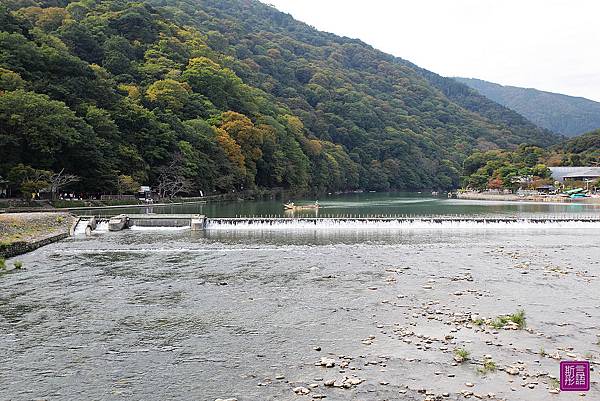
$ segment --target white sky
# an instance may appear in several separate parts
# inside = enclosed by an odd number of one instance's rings
[[[383,51],[408,60],[420,66],[445,76],[457,76],[478,78],[502,84],[526,87],[584,97],[600,102],[600,0],[336,0],[261,0],[320,30],[359,39]]]

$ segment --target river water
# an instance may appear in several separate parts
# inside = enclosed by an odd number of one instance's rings
[[[232,398],[247,400],[310,400],[323,395],[329,400],[463,399],[471,393],[490,400],[580,400],[578,393],[551,394],[560,360],[580,359],[592,361],[592,386],[585,399],[599,399],[600,323],[599,242],[600,224],[522,224],[514,226],[486,225],[459,227],[444,224],[424,226],[363,229],[336,227],[238,230],[234,227],[218,227],[200,233],[187,230],[129,230],[118,232],[96,232],[90,237],[76,236],[20,257],[25,269],[7,271],[0,278],[0,400],[210,400]],[[470,204],[416,198],[417,207],[452,214],[477,213],[574,213],[569,205],[502,205]],[[519,331],[492,327],[492,318],[524,309],[527,326]],[[424,213],[414,209],[388,211],[367,202],[357,213]],[[469,350],[470,359],[459,364],[452,358],[455,347]],[[495,363],[496,371],[479,372],[487,354]],[[403,206],[413,199],[391,197],[388,201]],[[317,366],[323,357],[332,359],[334,367]],[[204,206],[229,209],[232,215],[243,214],[233,206]],[[264,214],[269,214],[264,205],[246,206]],[[306,396],[294,393],[299,386],[311,391]],[[575,213],[594,213],[593,207]],[[335,379],[334,387],[324,384]]]
[[[600,204],[511,202],[491,201],[479,201],[448,199],[444,196],[434,197],[426,193],[356,193],[354,194],[330,195],[317,199],[291,199],[298,205],[309,205],[318,200],[320,207],[318,213],[311,211],[296,212],[293,216],[317,216],[322,217],[346,215],[386,215],[390,214],[419,215],[441,215],[454,214],[477,215],[508,215],[515,216],[581,214],[600,213]],[[142,213],[203,214],[209,217],[225,217],[271,215],[284,215],[282,204],[291,200],[275,194],[272,198],[252,201],[241,201],[194,203],[136,208],[114,208],[89,210],[89,214],[104,215],[113,215],[123,213]],[[82,214],[87,213],[83,209]]]

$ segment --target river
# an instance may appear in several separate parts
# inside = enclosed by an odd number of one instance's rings
[[[516,400],[580,399],[577,394],[553,394],[560,360],[576,359],[600,362],[599,224],[565,226],[557,223],[454,228],[443,224],[411,229],[318,229],[254,230],[218,229],[196,232],[185,230],[128,230],[73,237],[19,257],[25,268],[0,275],[0,400],[209,400],[235,398],[240,401],[289,400],[387,400],[462,399],[473,394],[491,400]],[[533,214],[598,213],[594,207],[575,205],[493,204],[440,199],[423,196],[362,194],[318,199],[333,214]],[[211,216],[281,213],[280,200],[223,204],[185,205],[176,212],[201,212]],[[519,330],[492,327],[494,317],[525,310],[526,326]],[[598,369],[594,370],[588,399],[600,398]],[[455,362],[453,351],[459,347],[469,351],[469,360]],[[496,370],[480,371],[487,357],[494,361]]]
[[[443,196],[432,196],[428,193],[357,193],[325,196],[321,198],[299,199],[290,199],[299,205],[309,205],[318,200],[320,207],[318,214],[313,211],[302,211],[294,215],[301,216],[382,215],[394,214],[417,215],[443,215],[454,214],[477,215],[505,215],[520,216],[600,213],[600,204],[515,202],[466,200],[448,199]],[[123,213],[142,213],[203,214],[209,217],[225,217],[271,215],[284,215],[282,204],[291,200],[278,195],[267,199],[250,201],[204,202],[136,208],[122,208],[90,209],[89,214],[112,215]],[[85,213],[86,209],[78,212]]]

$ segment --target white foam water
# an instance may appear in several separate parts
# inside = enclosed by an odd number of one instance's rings
[[[291,220],[264,221],[237,221],[233,220],[225,221],[207,221],[206,230],[213,230],[300,230],[424,230],[463,230],[494,229],[506,230],[551,229],[600,229],[600,221],[587,222],[574,220],[549,221],[529,220],[500,221],[446,220],[441,221],[421,220],[371,220],[333,219],[301,220],[289,219]]]
[[[135,225],[130,227],[131,230],[136,231],[178,231],[187,230],[191,228],[191,226],[170,227],[164,226],[137,226]]]
[[[99,222],[98,222],[95,230],[93,231],[102,233],[110,231],[109,230],[109,226],[108,221],[101,221]]]
[[[89,222],[89,220],[87,219],[80,219],[77,224],[74,230],[74,235],[84,235],[86,231],[87,225]]]

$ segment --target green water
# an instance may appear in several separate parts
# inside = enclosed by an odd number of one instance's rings
[[[89,214],[101,215],[113,215],[123,213],[203,214],[209,217],[263,216],[284,216],[289,217],[312,216],[325,217],[369,215],[476,215],[484,216],[499,215],[521,216],[577,214],[591,215],[600,213],[600,205],[520,202],[477,201],[450,199],[444,196],[433,196],[429,193],[354,193],[352,194],[329,195],[318,199],[284,199],[275,196],[269,199],[219,202],[197,202],[178,205],[152,206],[137,208],[111,208],[90,210]],[[291,213],[284,213],[283,203],[292,200],[298,205],[311,204],[318,200],[321,207],[318,211],[310,210]],[[77,213],[88,214],[85,210]]]

